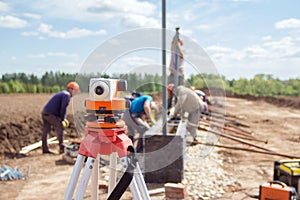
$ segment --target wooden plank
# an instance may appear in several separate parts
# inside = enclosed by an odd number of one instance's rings
[[[59,144],[59,141],[57,140],[52,141],[48,142],[48,144]],[[64,144],[68,143],[70,141],[68,140],[64,140]]]
[[[165,193],[165,188],[155,188],[157,189],[153,189],[148,191],[149,193],[149,195],[155,195],[163,193]]]
[[[21,154],[25,154],[29,152],[42,146],[42,141],[41,141],[34,143],[30,145],[23,147],[19,153]],[[51,138],[50,138],[47,140],[48,142],[49,143],[57,139],[57,137],[53,137]]]

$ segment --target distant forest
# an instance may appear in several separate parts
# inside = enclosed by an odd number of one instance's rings
[[[81,75],[49,71],[39,77],[33,74],[17,73],[8,73],[1,76],[0,83],[0,94],[21,93],[54,93],[66,88],[67,83],[76,80],[80,85],[82,93],[88,91],[88,85],[90,77],[121,78],[127,80],[128,87],[128,91],[136,90],[140,92],[155,93],[159,93],[163,90],[161,86],[162,78],[159,74],[138,74],[134,73],[126,74],[113,74],[113,76],[97,74]],[[237,79],[227,80],[224,76],[220,76],[211,74],[199,74],[197,75],[191,75],[186,81],[186,86],[193,86],[197,88],[220,88],[238,94],[248,94],[256,96],[300,96],[300,79],[296,78],[296,79],[281,80],[270,75],[263,74],[259,74],[250,79],[243,78]]]

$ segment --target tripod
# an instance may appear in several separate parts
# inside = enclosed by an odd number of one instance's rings
[[[125,123],[121,120],[114,123],[109,123],[97,120],[99,121],[87,122],[85,129],[85,136],[80,145],[77,158],[64,199],[67,200],[71,200],[73,196],[75,188],[77,184],[81,170],[84,164],[84,160],[87,158],[80,182],[78,184],[75,200],[82,200],[84,196],[90,178],[92,175],[91,195],[91,199],[98,200],[99,171],[100,155],[110,155],[110,162],[109,185],[108,189],[109,199],[113,200],[120,199],[129,184],[130,189],[135,200],[145,199],[146,200],[151,200],[139,166],[136,157],[135,159],[134,149],[132,145],[132,141],[127,136]],[[123,166],[127,167],[126,171],[116,186],[116,177],[117,155],[124,164]]]

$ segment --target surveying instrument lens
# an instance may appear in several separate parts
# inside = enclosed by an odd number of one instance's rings
[[[104,90],[102,86],[97,86],[95,89],[95,93],[98,95],[102,95],[104,92]]]

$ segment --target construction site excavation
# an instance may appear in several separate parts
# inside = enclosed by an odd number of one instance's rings
[[[204,117],[200,119],[199,123],[197,144],[192,144],[190,135],[186,132],[186,144],[184,154],[184,171],[182,179],[179,183],[146,183],[151,199],[173,199],[165,195],[172,195],[169,189],[173,187],[177,196],[179,191],[183,191],[184,199],[248,199],[259,198],[260,186],[274,180],[275,162],[287,160],[299,160],[299,140],[300,98],[261,98],[250,96],[235,96],[228,93],[222,105],[213,103],[210,107],[212,111],[212,117]],[[27,199],[35,200],[42,199],[63,199],[65,194],[74,165],[64,159],[62,154],[43,154],[39,144],[42,132],[41,110],[52,94],[11,94],[9,95],[0,95],[0,142],[1,164],[0,199],[18,200]],[[109,174],[108,157],[101,157],[100,170],[99,199],[106,199]],[[72,105],[70,105],[67,112],[67,118],[70,123],[70,127],[65,129],[65,139],[66,144],[79,139],[73,116]],[[59,152],[54,130],[50,136],[49,146],[54,151]],[[132,193],[128,188],[120,199],[132,199]],[[221,123],[218,117],[218,108],[226,111]],[[216,143],[211,143],[206,139],[211,134],[217,136]],[[91,199],[89,185],[83,199]],[[8,174],[8,167],[15,173],[7,179],[3,178]],[[158,102],[162,95],[158,94],[153,96]]]

